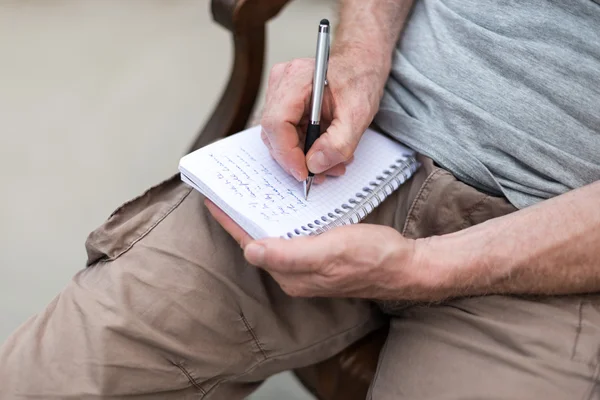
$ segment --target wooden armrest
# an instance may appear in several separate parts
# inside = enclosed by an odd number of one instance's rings
[[[290,0],[212,0],[212,14],[214,19],[220,24],[233,32],[247,31],[253,28],[262,28],[271,18],[275,17]]]
[[[266,23],[272,18],[277,15],[290,0],[212,0],[211,9],[213,19],[231,32],[234,45],[234,60],[228,84],[208,121],[200,132],[190,149],[192,151],[216,140],[240,131],[245,128],[257,98],[262,78],[265,51],[266,33]]]

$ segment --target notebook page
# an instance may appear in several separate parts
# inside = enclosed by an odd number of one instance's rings
[[[345,204],[386,169],[397,160],[414,155],[411,150],[380,134],[369,130],[364,134],[355,153],[354,160],[348,165],[346,175],[337,178],[328,177],[323,184],[312,186],[308,201],[304,199],[303,185],[288,174],[274,161],[260,138],[260,127],[254,127],[230,137],[221,140],[186,156],[180,161],[180,168],[186,176],[210,189],[202,192],[218,204],[227,205],[225,211],[254,237],[271,236],[283,236],[310,223],[322,222],[321,217],[333,212]],[[260,228],[254,230],[250,225]]]

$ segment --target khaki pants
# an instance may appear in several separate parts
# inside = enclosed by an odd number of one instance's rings
[[[201,196],[174,177],[121,207],[87,239],[88,264],[45,309],[22,325],[0,348],[0,399],[85,399],[89,398],[192,399],[241,399],[268,377],[280,371],[311,364],[329,357],[384,323],[390,322],[389,335],[370,394],[372,399],[599,399],[600,296],[526,297],[490,296],[455,300],[439,305],[380,304],[352,299],[291,298],[285,294],[268,274],[245,263],[240,248],[206,212]],[[456,180],[452,175],[425,159],[423,168],[369,217],[367,222],[393,226],[410,238],[450,233],[515,210],[504,199],[487,196]]]

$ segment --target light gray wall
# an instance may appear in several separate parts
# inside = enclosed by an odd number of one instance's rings
[[[0,0],[0,165],[1,183],[0,210],[0,343],[22,322],[45,306],[85,262],[84,242],[87,234],[99,224],[121,203],[175,172],[178,160],[208,117],[226,82],[232,55],[229,34],[211,20],[208,0],[85,1],[81,0]],[[269,27],[270,38],[267,65],[314,54],[316,24],[323,17],[335,19],[334,1],[296,0]],[[271,390],[257,393],[256,399],[280,398],[294,385],[289,376],[284,376]],[[305,397],[295,392],[286,398]]]

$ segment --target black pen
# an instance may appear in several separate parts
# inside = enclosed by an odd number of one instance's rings
[[[324,90],[327,83],[326,78],[329,57],[330,37],[330,25],[328,19],[322,19],[319,24],[313,81],[311,104],[310,119],[306,135],[304,150],[305,156],[320,135],[321,126],[320,128],[321,113]],[[304,183],[304,191],[305,199],[307,199],[314,178],[314,174],[309,170],[307,178]]]

